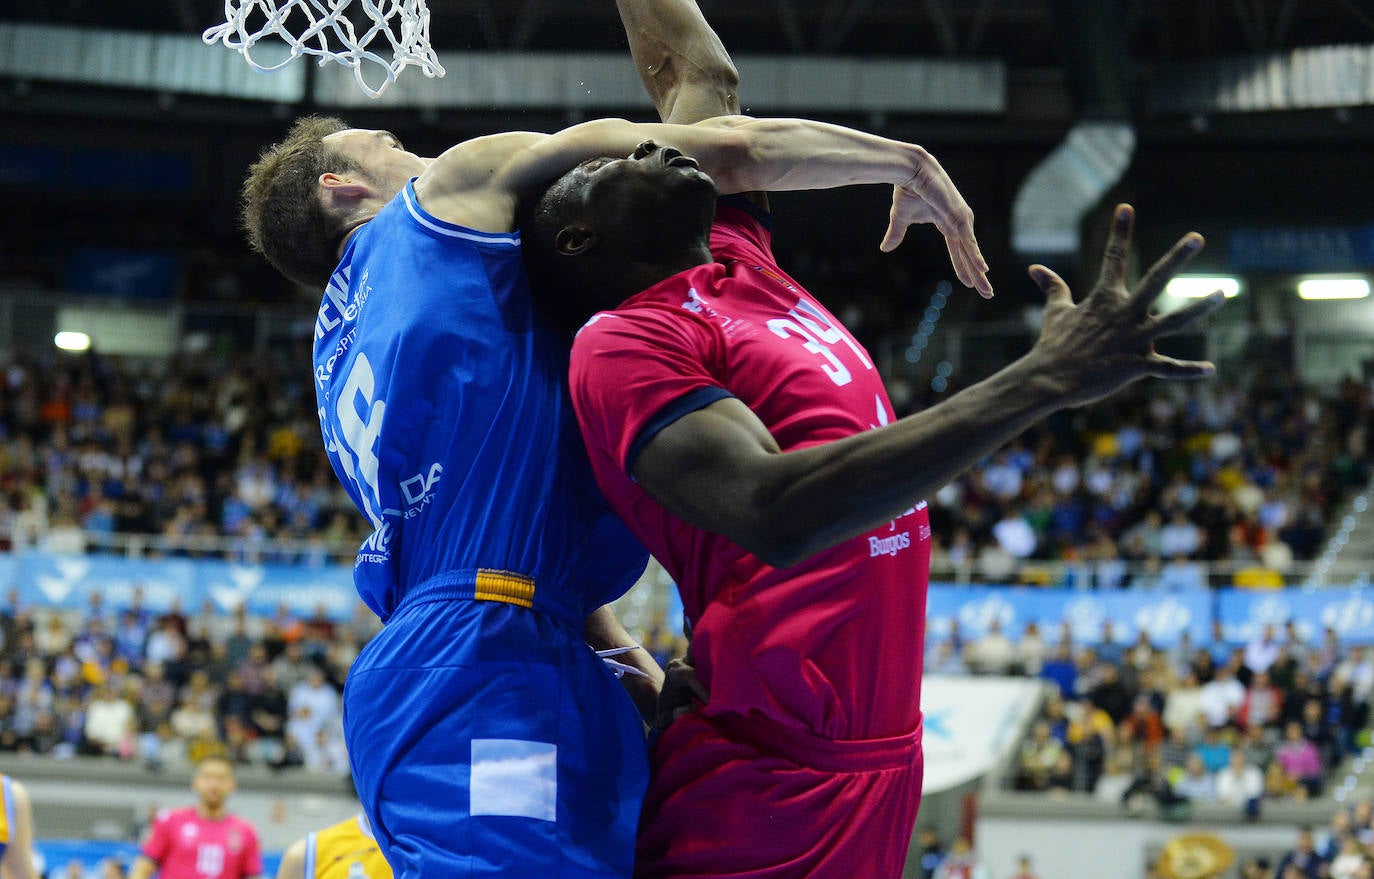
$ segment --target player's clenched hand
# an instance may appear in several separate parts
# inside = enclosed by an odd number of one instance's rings
[[[1156,353],[1154,340],[1183,330],[1225,302],[1220,292],[1164,316],[1151,316],[1150,307],[1168,282],[1201,250],[1205,240],[1194,231],[1182,237],[1166,255],[1155,263],[1131,291],[1126,288],[1125,274],[1135,216],[1132,207],[1124,204],[1116,207],[1098,282],[1081,303],[1075,303],[1066,283],[1042,264],[1030,266],[1029,273],[1047,297],[1040,337],[1031,353],[1038,378],[1051,382],[1055,397],[1065,406],[1081,405],[1097,400],[1146,375],[1172,379],[1208,377],[1215,371],[1212,363],[1200,361],[1180,361]]]
[[[672,659],[665,668],[665,681],[660,692],[654,729],[661,732],[677,718],[696,709],[707,702],[709,695],[696,673],[690,649],[685,657]]]
[[[956,275],[960,282],[977,290],[985,299],[993,296],[992,286],[987,276],[988,266],[981,253],[973,231],[974,214],[939,162],[925,150],[917,148],[918,164],[909,180],[895,187],[888,229],[880,247],[883,252],[890,252],[900,245],[909,226],[918,223],[933,223],[945,239]]]

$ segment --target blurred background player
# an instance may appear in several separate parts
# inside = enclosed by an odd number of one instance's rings
[[[38,875],[34,868],[32,844],[34,835],[32,809],[28,793],[21,783],[5,775],[0,775],[0,850],[0,879],[37,879]]]
[[[310,833],[287,848],[279,865],[276,879],[391,879],[393,874],[378,845],[364,814],[360,813],[322,830]]]
[[[237,788],[232,764],[225,757],[211,756],[201,759],[196,765],[191,785],[198,799],[197,805],[162,812],[150,827],[149,836],[129,873],[130,879],[150,879],[155,873],[162,879],[256,879],[264,874],[258,836],[252,824],[228,811],[225,803]]]

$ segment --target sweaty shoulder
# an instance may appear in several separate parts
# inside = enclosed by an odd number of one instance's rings
[[[441,154],[415,181],[414,191],[426,211],[441,220],[478,231],[497,233],[514,231],[515,226],[516,192],[504,172],[515,157],[525,150],[546,139],[548,135],[530,132],[509,132],[472,139],[458,144]]]

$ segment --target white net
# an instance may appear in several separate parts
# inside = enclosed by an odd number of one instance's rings
[[[277,70],[303,54],[318,56],[321,64],[333,60],[353,69],[358,86],[373,98],[380,96],[406,66],[417,66],[427,77],[442,77],[445,72],[429,42],[429,11],[422,0],[225,0],[226,22],[206,30],[201,37],[208,44],[220,43],[241,53],[253,69],[260,71]],[[284,44],[290,51],[284,59],[268,64],[256,62],[251,54],[260,41],[278,47]],[[365,68],[384,72],[384,78],[376,88],[369,84]]]

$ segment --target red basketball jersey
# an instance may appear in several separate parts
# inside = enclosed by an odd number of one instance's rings
[[[835,740],[883,738],[911,733],[919,723],[919,693],[931,532],[924,501],[893,521],[781,571],[768,565],[724,537],[695,528],[667,512],[641,489],[627,473],[639,448],[666,424],[728,395],[738,398],[764,422],[784,452],[828,442],[887,424],[895,417],[872,358],[834,317],[774,263],[765,215],[740,201],[720,204],[710,240],[716,261],[674,275],[587,322],[573,346],[570,379],[573,400],[599,485],[617,511],[678,583],[686,613],[693,625],[697,671],[712,694],[707,713],[760,713],[781,723]]]

